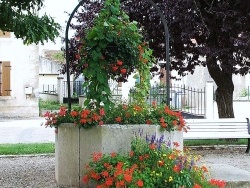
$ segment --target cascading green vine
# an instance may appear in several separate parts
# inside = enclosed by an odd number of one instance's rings
[[[80,51],[80,66],[84,67],[83,75],[87,78],[85,85],[88,91],[86,97],[85,105],[89,104],[91,100],[95,100],[97,108],[102,102],[106,111],[113,106],[111,91],[109,87],[108,80],[111,79],[121,82],[126,82],[129,75],[136,71],[138,71],[141,78],[141,83],[137,86],[138,90],[135,101],[139,102],[146,98],[145,97],[149,88],[149,81],[150,74],[149,70],[154,60],[152,56],[152,52],[144,42],[143,37],[136,22],[131,22],[127,14],[120,9],[120,0],[106,0],[103,8],[97,17],[94,21],[94,26],[88,30],[86,36],[80,39],[83,45]]]

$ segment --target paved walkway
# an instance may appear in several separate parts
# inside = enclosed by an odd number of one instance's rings
[[[55,140],[54,132],[54,128],[45,128],[45,126],[41,126],[41,125],[45,120],[44,118],[40,117],[36,118],[22,119],[1,119],[0,117],[0,144],[13,143],[39,143],[54,142]]]

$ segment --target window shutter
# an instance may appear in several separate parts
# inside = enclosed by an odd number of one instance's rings
[[[4,32],[0,30],[0,38],[10,38],[11,37],[11,33],[9,32]]]
[[[11,89],[10,88],[10,72],[11,68],[10,63],[9,61],[2,61],[2,65],[1,78],[1,92],[0,92],[2,96],[10,96]]]

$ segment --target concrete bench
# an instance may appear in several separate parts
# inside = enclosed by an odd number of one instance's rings
[[[186,132],[188,133],[183,132],[183,138],[184,140],[193,139],[222,139],[239,138],[248,139],[247,150],[246,148],[246,153],[249,153],[250,145],[250,127],[249,120],[248,118],[244,119],[226,118],[223,118],[219,119],[186,119],[186,123],[190,129]]]

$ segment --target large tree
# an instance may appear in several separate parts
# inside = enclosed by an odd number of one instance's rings
[[[168,24],[170,35],[170,42],[171,70],[176,70],[180,76],[184,76],[188,73],[193,73],[196,66],[202,66],[206,67],[217,85],[216,94],[216,101],[218,106],[219,118],[226,117],[230,118],[234,117],[233,106],[233,97],[234,85],[232,79],[232,74],[239,74],[244,75],[249,73],[250,59],[250,1],[240,0],[153,0],[163,12]],[[123,0],[123,7],[129,15],[131,20],[135,20],[139,22],[143,29],[145,36],[150,42],[150,46],[154,51],[155,58],[164,59],[165,55],[164,29],[158,14],[147,0]],[[72,25],[76,30],[76,36],[84,36],[85,29],[91,27],[93,19],[97,14],[101,7],[101,3],[92,3],[87,0],[84,6],[85,13],[79,13],[75,16],[80,24]],[[80,72],[80,66],[77,70],[77,60],[74,55],[77,51],[80,44],[72,37],[71,44],[71,73]],[[205,56],[205,60],[201,58]]]
[[[53,19],[47,15],[44,15],[40,17],[38,16],[38,12],[43,6],[43,0],[0,0],[0,30],[7,32],[13,32],[17,38],[22,38],[25,44],[37,43],[51,40],[52,42],[59,34],[58,30],[60,29],[60,25],[57,23],[55,23]]]

